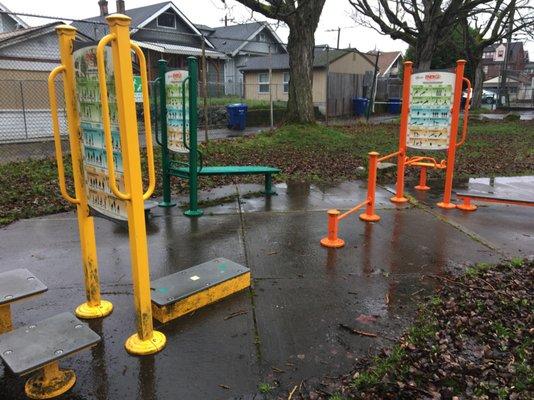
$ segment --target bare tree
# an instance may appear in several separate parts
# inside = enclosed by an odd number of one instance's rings
[[[290,74],[288,108],[288,122],[307,123],[314,121],[314,110],[312,94],[313,76],[314,42],[314,35],[326,0],[236,0],[252,10],[261,14],[268,18],[284,22],[289,28],[288,49]]]
[[[415,66],[420,69],[429,69],[430,67],[433,53],[440,39],[446,36],[459,19],[467,17],[479,5],[490,2],[490,0],[353,0],[348,0],[354,8],[354,20],[394,39],[400,39],[415,48]]]
[[[483,53],[485,48],[495,43],[501,42],[506,37],[512,37],[512,35],[522,33],[532,38],[534,35],[534,4],[529,0],[495,0],[479,6],[473,12],[461,19],[460,23],[463,29],[465,49],[468,60],[475,72],[473,91],[472,108],[480,108],[484,77],[482,61]],[[471,34],[474,29],[476,35]]]

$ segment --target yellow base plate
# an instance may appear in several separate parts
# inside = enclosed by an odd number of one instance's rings
[[[66,392],[73,387],[76,381],[75,373],[71,370],[59,370],[53,378],[45,382],[44,376],[42,370],[28,380],[25,385],[25,392],[28,397],[32,399],[48,399],[56,397]]]
[[[141,340],[137,334],[130,336],[125,343],[125,347],[128,352],[133,355],[147,355],[154,354],[160,351],[165,347],[166,343],[166,338],[164,334],[158,331],[153,331],[153,335],[152,339],[146,340]]]
[[[243,290],[249,287],[251,279],[250,272],[248,272],[231,279],[229,279],[221,283],[207,288],[199,292],[193,294],[183,299],[168,305],[160,306],[152,302],[152,310],[154,318],[159,322],[164,323],[189,313],[205,306],[213,303],[233,294]]]
[[[100,305],[96,306],[90,306],[87,302],[82,304],[76,308],[75,313],[78,318],[85,319],[93,319],[105,317],[110,314],[113,310],[113,306],[111,302],[105,300],[101,300]]]

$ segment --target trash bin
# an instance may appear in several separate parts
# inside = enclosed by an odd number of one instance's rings
[[[389,98],[388,101],[388,105],[387,110],[388,108],[388,113],[393,114],[400,114],[401,110],[401,107],[402,103],[400,98],[394,97],[396,98]]]
[[[369,99],[362,97],[356,97],[352,99],[353,101],[353,109],[354,115],[359,116],[363,116],[366,112],[369,103]]]
[[[231,104],[226,106],[227,114],[227,126],[229,129],[244,130],[246,126],[246,119],[248,107],[246,104],[237,103]]]

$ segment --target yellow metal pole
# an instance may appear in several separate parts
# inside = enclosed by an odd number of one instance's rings
[[[129,337],[124,345],[130,354],[140,355],[152,354],[161,350],[165,346],[166,340],[165,336],[160,332],[153,330],[148,255],[144,209],[141,163],[136,113],[134,98],[131,44],[129,30],[131,19],[125,15],[115,14],[107,17],[110,33],[115,38],[111,42],[113,59],[116,93],[123,161],[125,187],[128,194],[127,207],[132,275],[135,307],[137,316],[137,333]]]
[[[75,191],[82,260],[87,301],[76,308],[76,315],[80,318],[88,319],[104,317],[110,314],[113,309],[112,303],[100,298],[100,286],[93,218],[89,214],[89,210],[84,181],[79,125],[79,120],[75,97],[75,83],[74,64],[72,54],[73,44],[76,34],[76,29],[67,25],[61,25],[56,28],[59,39],[60,60],[64,68],[64,91],[68,131],[72,163],[72,169]],[[60,176],[65,172],[59,170]]]

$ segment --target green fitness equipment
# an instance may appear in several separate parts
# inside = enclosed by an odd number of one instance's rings
[[[188,150],[188,162],[179,161],[174,158],[176,154],[168,147],[167,107],[166,74],[171,71],[167,67],[167,60],[158,60],[158,77],[154,83],[154,106],[157,114],[158,106],[158,93],[159,95],[159,111],[160,135],[158,136],[157,118],[155,118],[156,141],[162,148],[162,178],[163,200],[159,203],[159,207],[172,207],[176,205],[171,199],[170,177],[175,176],[189,180],[189,207],[183,214],[190,217],[197,217],[202,215],[203,211],[198,208],[198,177],[202,175],[265,175],[265,188],[263,193],[268,196],[277,194],[272,187],[272,175],[281,172],[278,168],[267,166],[203,166],[202,154],[198,148],[197,136],[198,124],[197,96],[198,86],[198,60],[194,57],[188,57],[188,77],[181,82],[182,101],[182,139],[184,147]],[[187,110],[186,105],[186,84],[188,84],[189,140],[186,132],[187,128],[185,114]]]

